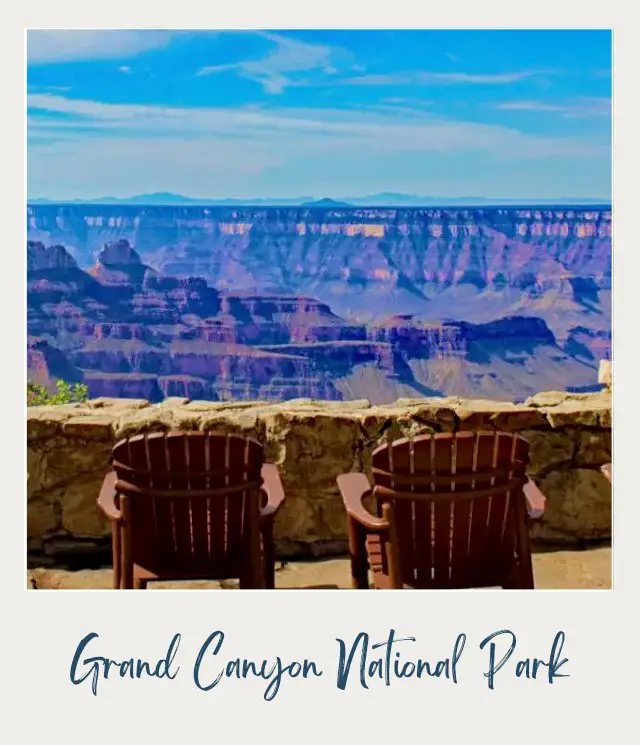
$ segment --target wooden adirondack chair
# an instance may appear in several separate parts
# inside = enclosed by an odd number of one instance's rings
[[[117,443],[112,454],[113,471],[106,476],[98,500],[99,509],[112,521],[113,588],[144,589],[150,580],[209,579],[239,578],[241,588],[273,588],[275,564],[272,528],[274,517],[285,496],[276,466],[264,463],[263,449],[259,442],[239,436],[193,432],[171,432],[135,436]]]
[[[544,509],[544,496],[525,475],[528,458],[528,442],[511,433],[462,433],[419,436],[412,441],[404,439],[378,447],[373,454],[373,488],[363,473],[349,473],[337,478],[348,515],[353,588],[368,589],[368,570],[372,570],[374,587],[382,589],[410,587],[424,589],[466,588],[500,586],[506,588],[534,588],[527,517],[540,518]],[[377,514],[370,514],[361,501],[368,496],[374,499]]]

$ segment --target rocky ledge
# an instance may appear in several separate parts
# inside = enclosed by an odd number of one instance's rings
[[[545,516],[533,529],[534,542],[579,546],[611,538],[611,487],[598,469],[611,460],[611,392],[591,394],[541,393],[520,404],[461,398],[400,399],[388,406],[372,406],[368,401],[330,402],[300,399],[277,404],[261,402],[212,402],[170,398],[157,405],[138,399],[95,399],[83,404],[29,408],[27,416],[28,457],[27,520],[29,550],[54,556],[103,548],[110,529],[96,508],[96,499],[109,463],[110,449],[119,439],[138,433],[181,429],[238,433],[254,436],[265,445],[268,459],[279,466],[287,496],[274,527],[280,557],[337,555],[346,551],[346,517],[336,486],[336,476],[348,471],[369,471],[372,450],[386,440],[426,433],[486,429],[517,432],[531,443],[530,474],[548,498]]]

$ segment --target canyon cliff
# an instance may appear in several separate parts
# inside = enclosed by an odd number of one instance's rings
[[[91,396],[129,396],[157,400],[174,395],[213,400],[315,398],[336,400],[365,398],[383,404],[404,396],[462,395],[521,400],[541,389],[591,390],[597,387],[597,361],[611,353],[611,210],[574,208],[402,209],[239,208],[33,205],[28,208],[28,363],[30,378],[45,383],[57,377],[87,383]]]

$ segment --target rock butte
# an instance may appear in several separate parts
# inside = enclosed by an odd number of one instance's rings
[[[27,419],[27,506],[29,550],[56,554],[94,550],[103,544],[110,528],[98,513],[95,503],[114,442],[137,433],[180,429],[236,433],[253,436],[263,443],[269,460],[278,464],[287,495],[274,529],[280,557],[330,556],[346,551],[346,517],[336,486],[336,476],[347,471],[369,471],[372,449],[389,439],[433,432],[491,429],[519,432],[531,445],[530,473],[548,498],[544,519],[533,528],[534,545],[561,544],[574,547],[611,538],[611,487],[599,470],[601,465],[611,461],[611,394],[609,390],[594,394],[540,393],[521,404],[474,399],[448,398],[399,399],[393,404],[373,407],[368,401],[330,402],[301,399],[282,402],[212,402],[170,398],[157,405],[141,399],[95,399],[83,404],[28,408]]]

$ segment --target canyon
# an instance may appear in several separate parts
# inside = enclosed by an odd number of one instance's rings
[[[598,207],[402,208],[228,207],[32,204],[27,208],[27,359],[29,379],[50,387],[57,378],[87,384],[90,396],[145,398],[154,402],[173,396],[210,400],[367,399],[374,404],[388,404],[401,397],[466,396],[520,401],[544,389],[586,392],[597,389],[597,361],[611,357],[611,209]]]

